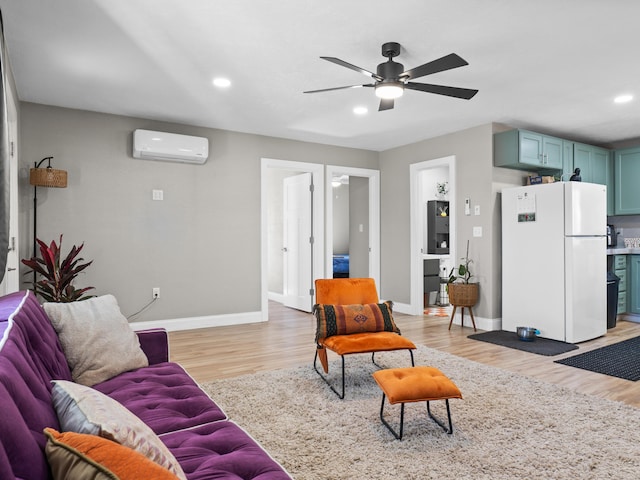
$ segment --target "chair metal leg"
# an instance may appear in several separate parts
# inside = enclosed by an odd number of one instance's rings
[[[386,367],[381,366],[375,362],[375,353],[377,352],[373,352],[372,355],[372,363],[379,369],[383,369]],[[414,366],[415,366],[413,351],[412,349],[406,349],[409,351],[411,358],[411,365]]]
[[[380,418],[382,422],[387,428],[394,436],[397,440],[401,440],[403,435],[404,414],[404,410],[405,404],[401,402],[400,426],[400,430],[398,434],[385,419],[384,416],[384,405],[386,396],[383,392],[380,412]]]
[[[341,393],[337,391],[334,387],[329,381],[327,376],[323,375],[317,367],[318,353],[317,348],[314,359],[314,369],[330,388],[340,399],[344,399],[345,395],[345,360],[344,355],[341,355],[341,382],[342,388]],[[415,362],[413,353],[413,349],[408,349],[411,357],[411,362],[412,366],[415,366]],[[372,362],[377,368],[381,369],[385,368],[375,363],[375,351],[372,354]]]
[[[427,406],[428,416],[433,420],[448,434],[452,434],[453,430],[449,403],[448,399],[445,399],[446,405],[449,428],[446,427],[443,422],[438,419],[431,413],[429,400],[426,402]]]
[[[342,385],[342,392],[340,393],[332,386],[327,377],[320,372],[317,367],[317,362],[318,354],[316,350],[314,361],[314,369],[330,388],[340,399],[344,399],[345,395],[345,361],[344,356],[341,355],[342,365],[342,377],[341,381]]]

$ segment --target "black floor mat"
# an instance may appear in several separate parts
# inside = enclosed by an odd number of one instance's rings
[[[546,356],[554,356],[579,348],[576,345],[555,340],[538,337],[533,341],[524,341],[520,340],[515,332],[499,331],[489,331],[484,333],[469,335],[468,338],[482,341],[506,347]]]
[[[636,381],[640,380],[640,337],[636,337],[631,339],[560,360],[554,362],[599,373],[632,381]]]

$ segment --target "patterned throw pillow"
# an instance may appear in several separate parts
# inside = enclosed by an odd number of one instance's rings
[[[178,480],[176,476],[164,468],[156,464],[137,452],[112,441],[96,436],[71,432],[60,433],[53,429],[47,427],[44,431],[47,441],[45,451],[54,480],[84,479],[127,480],[135,480],[146,478],[157,480]]]
[[[330,305],[318,304],[314,306],[314,311],[317,321],[316,344],[325,338],[335,335],[344,335],[357,333],[386,331],[401,334],[393,319],[392,312],[392,302],[388,301],[380,304]]]
[[[111,440],[137,451],[152,461],[174,473],[178,477],[185,480],[185,474],[174,456],[154,432],[135,415],[118,402],[98,391],[88,387],[68,381],[56,380],[52,390],[52,402],[60,423],[61,430],[98,436]]]

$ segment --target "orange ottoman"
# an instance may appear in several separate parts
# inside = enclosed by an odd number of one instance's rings
[[[449,402],[450,397],[462,399],[462,394],[456,385],[437,368],[426,366],[413,367],[379,370],[373,373],[373,377],[383,392],[380,416],[382,423],[389,429],[396,439],[402,439],[404,418],[404,411],[405,403],[426,401],[428,415],[432,419],[449,434],[452,434],[452,426]],[[384,412],[385,396],[391,404],[401,403],[400,427],[399,434],[394,430],[384,418]],[[449,425],[448,430],[444,423],[431,414],[429,402],[436,400],[445,400]]]

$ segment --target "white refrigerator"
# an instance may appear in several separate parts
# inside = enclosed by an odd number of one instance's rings
[[[502,329],[515,332],[518,326],[536,327],[542,337],[573,343],[589,340],[607,334],[606,242],[606,186],[597,184],[576,182],[558,182],[554,183],[502,189]]]

